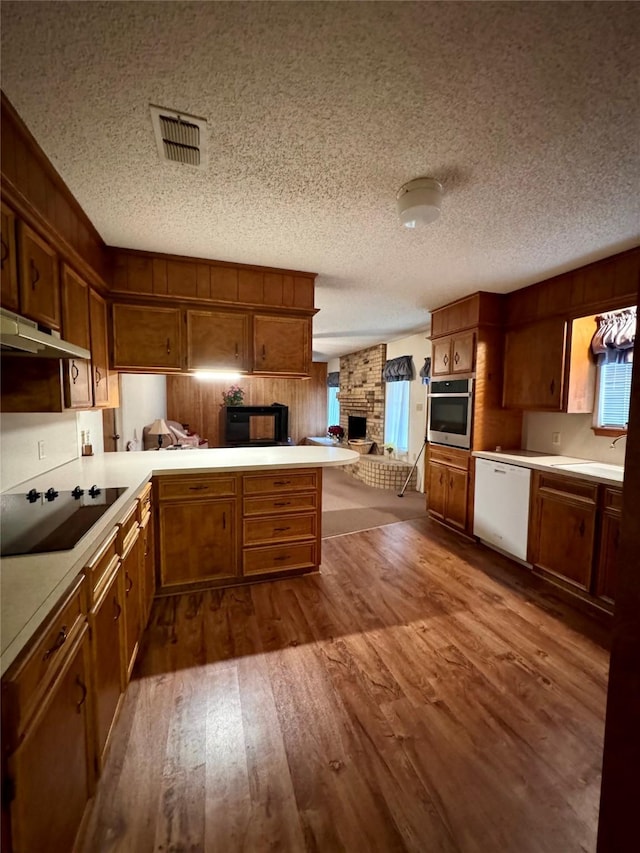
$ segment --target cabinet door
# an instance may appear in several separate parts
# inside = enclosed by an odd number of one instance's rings
[[[575,502],[560,495],[544,494],[537,495],[537,529],[535,530],[534,563],[536,567],[552,573],[583,590],[588,590],[590,585],[594,548],[595,520],[595,505]]]
[[[141,548],[142,552],[143,572],[142,584],[143,588],[142,623],[143,630],[148,621],[155,593],[156,582],[155,579],[155,556],[154,527],[153,514],[149,513],[143,522],[141,532],[142,543]]]
[[[163,587],[207,580],[231,579],[238,575],[236,505],[236,499],[202,500],[168,502],[159,506],[160,538],[160,563],[161,583]]]
[[[89,285],[64,264],[62,272],[62,333],[65,340],[90,350],[91,345],[89,307]],[[90,360],[78,359],[68,359],[63,362],[65,405],[69,408],[91,408],[93,403],[91,364]]]
[[[506,408],[561,411],[563,396],[563,385],[567,324],[562,318],[552,318],[507,331],[505,341],[505,357],[503,403]]]
[[[466,528],[467,514],[468,478],[467,472],[454,468],[446,468],[447,490],[445,521],[450,524],[463,530]]]
[[[60,306],[58,257],[51,246],[23,223],[19,221],[19,246],[20,296],[21,313],[51,329],[60,329]]]
[[[141,568],[141,541],[140,536],[136,535],[135,541],[130,545],[130,549],[123,559],[121,577],[121,595],[124,605],[125,647],[126,676],[128,681],[131,675],[137,654],[141,632],[141,609],[143,602]]]
[[[89,614],[89,622],[91,629],[91,642],[93,674],[95,734],[96,749],[99,766],[103,766],[105,756],[111,730],[125,686],[123,677],[124,661],[124,611],[121,587],[121,566],[114,573],[104,592]]]
[[[92,787],[90,721],[88,702],[88,638],[85,627],[80,640],[68,657],[56,679],[46,693],[38,714],[26,732],[23,741],[9,760],[10,772],[14,782],[15,797],[10,805],[13,851],[50,851],[54,853],[66,853],[73,849],[74,841]]]
[[[431,515],[437,518],[444,520],[445,516],[446,498],[447,492],[447,476],[448,470],[446,466],[431,461],[428,466],[428,509]]]
[[[618,513],[604,512],[602,520],[600,548],[595,588],[595,595],[612,603],[615,599],[615,590],[616,586],[620,523],[620,517]]]
[[[259,373],[294,375],[309,375],[311,360],[311,317],[282,317],[254,315],[254,372]]]
[[[108,349],[107,318],[107,308],[105,300],[95,291],[90,290],[89,300],[90,304],[90,323],[94,403],[95,407],[108,407],[110,403],[109,384]]]
[[[445,375],[452,373],[451,352],[451,340],[450,337],[432,341],[432,376]]]
[[[17,265],[16,236],[16,218],[12,210],[2,203],[1,208],[0,253],[1,286],[0,301],[4,308],[17,312],[19,311],[19,299]]]
[[[187,367],[191,370],[214,370],[218,369],[248,371],[250,367],[249,354],[249,318],[246,314],[196,311],[187,311]]]
[[[166,308],[118,304],[113,304],[114,368],[168,372],[181,370],[182,356],[181,313],[179,308]]]
[[[452,347],[452,373],[465,373],[472,372],[474,368],[475,340],[475,336],[473,332],[462,335],[458,335],[453,338]]]

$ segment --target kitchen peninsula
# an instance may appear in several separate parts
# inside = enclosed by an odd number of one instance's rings
[[[33,488],[42,492],[52,487],[58,491],[69,490],[78,485],[85,490],[97,483],[101,488],[126,487],[125,492],[78,543],[71,551],[3,558],[0,585],[2,594],[1,665],[3,674],[23,649],[107,534],[121,518],[152,477],[177,477],[207,475],[308,470],[321,474],[322,467],[350,464],[358,460],[358,453],[340,447],[293,447],[240,448],[234,449],[220,448],[196,451],[139,452],[120,454],[104,454],[77,459],[12,489],[11,493],[26,492]],[[319,544],[319,516],[322,507],[319,500],[317,507],[318,537],[317,567],[320,561]]]

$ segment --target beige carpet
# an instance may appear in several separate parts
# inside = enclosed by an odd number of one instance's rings
[[[323,469],[323,492],[322,539],[425,516],[426,512],[424,494],[407,489],[403,497],[399,498],[395,490],[380,489],[368,486],[360,482],[340,468],[328,468]]]

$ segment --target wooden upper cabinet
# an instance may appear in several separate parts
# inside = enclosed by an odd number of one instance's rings
[[[113,307],[113,368],[166,372],[181,370],[182,354],[181,312],[179,308],[169,308],[121,304],[115,303]]]
[[[65,340],[87,349],[91,349],[89,305],[89,285],[67,266],[63,264],[61,293],[62,297],[62,333]],[[63,361],[65,405],[70,408],[90,408],[93,404],[91,361],[76,358]]]
[[[534,410],[562,411],[569,413],[588,413],[593,411],[595,392],[596,366],[590,352],[590,343],[596,328],[595,317],[590,316],[568,321],[561,317],[553,317],[507,331],[505,338],[505,351],[503,401],[504,407]]]
[[[472,329],[480,325],[501,325],[503,318],[505,299],[504,295],[485,292],[478,292],[432,312],[431,335],[435,338],[450,334],[467,329]]]
[[[432,344],[432,373],[433,377],[460,373],[468,373],[473,371],[475,360],[475,336],[473,332],[468,332],[434,340]]]
[[[244,373],[250,369],[249,343],[249,315],[240,313],[232,313],[197,311],[188,310],[186,314],[187,324],[187,369],[192,370],[200,370],[233,369]]]
[[[19,298],[17,262],[16,227],[16,218],[12,210],[2,203],[1,208],[0,253],[1,285],[0,301],[3,308],[17,312],[19,311]]]
[[[93,388],[94,406],[106,408],[113,404],[110,398],[110,381],[108,351],[107,306],[105,301],[95,290],[90,290],[89,299]]]
[[[305,376],[309,374],[311,361],[311,317],[283,317],[263,315],[255,315],[253,333],[254,361],[254,373],[261,373]]]
[[[20,310],[24,315],[49,328],[59,330],[61,324],[58,261],[58,256],[48,243],[20,220],[18,226],[19,250]]]

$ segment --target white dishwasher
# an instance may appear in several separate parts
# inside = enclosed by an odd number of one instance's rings
[[[476,466],[474,503],[474,533],[481,541],[526,562],[531,472],[530,468],[480,458],[476,458]]]

